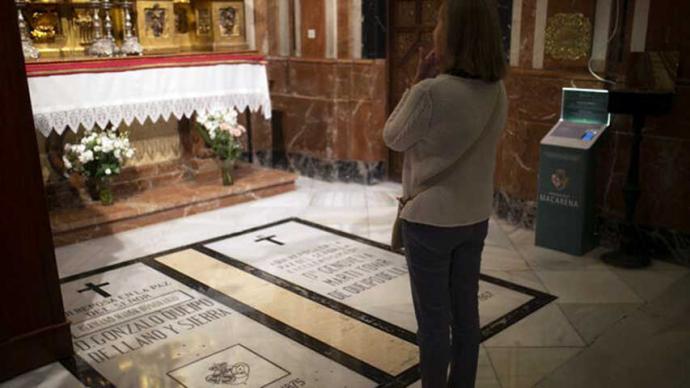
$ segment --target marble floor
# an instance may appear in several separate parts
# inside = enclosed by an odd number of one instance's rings
[[[297,191],[58,248],[56,252],[67,314],[71,321],[77,360],[52,364],[6,382],[1,387],[62,387],[97,386],[108,381],[122,387],[190,386],[353,387],[418,385],[414,372],[417,356],[412,332],[416,329],[407,295],[404,263],[386,248],[400,187],[390,182],[373,186],[323,182],[300,177]],[[479,300],[484,338],[480,352],[477,387],[690,387],[690,272],[685,268],[658,261],[642,272],[608,267],[596,259],[601,249],[579,258],[533,246],[534,232],[492,219],[483,259]],[[329,278],[313,269],[322,264],[334,270]]]

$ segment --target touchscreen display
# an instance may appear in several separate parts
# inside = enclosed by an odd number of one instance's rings
[[[586,141],[591,141],[595,138],[598,133],[596,130],[590,129],[586,131],[585,132],[581,138],[581,140]]]

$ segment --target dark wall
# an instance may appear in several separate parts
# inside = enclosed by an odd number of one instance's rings
[[[380,0],[362,0],[362,58],[366,58],[373,59],[386,57],[386,36],[387,16],[386,1]]]
[[[506,52],[506,58],[510,57],[509,56],[511,45],[512,16],[513,0],[498,0],[498,7],[499,15],[503,32],[502,36],[503,40],[503,44]]]
[[[2,270],[0,274],[0,294],[4,296],[0,313],[0,381],[27,370],[69,355],[72,351],[69,325],[64,316],[46,204],[44,194],[34,127],[16,17],[14,1],[1,1],[0,6],[0,81],[0,120],[3,124],[3,140],[0,144],[0,250],[2,254]]]

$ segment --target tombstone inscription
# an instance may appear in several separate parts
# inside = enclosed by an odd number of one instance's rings
[[[66,314],[72,323],[73,344],[77,355],[70,370],[88,385],[98,375],[104,385],[135,386],[143,378],[160,387],[206,387],[210,385],[237,385],[247,387],[278,387],[406,386],[418,380],[418,353],[415,334],[416,327],[409,289],[409,279],[404,257],[387,249],[384,245],[297,219],[290,219],[221,237],[64,279],[62,287]],[[552,296],[483,275],[479,295],[483,339],[487,338],[553,300]]]
[[[236,235],[204,245],[205,248],[220,254],[232,263],[246,265],[332,301],[336,304],[351,308],[413,333],[417,330],[411,297],[407,266],[403,256],[372,243],[350,237],[298,220],[292,220],[249,233]],[[535,296],[516,289],[507,284],[489,281],[485,275],[480,282],[479,298],[481,323],[483,327],[533,301]],[[282,236],[280,240],[284,245],[254,243],[258,236]]]
[[[335,386],[341,382],[351,386],[374,387],[376,383],[285,336],[206,296],[146,265],[138,263],[84,279],[89,283],[99,284],[104,280],[110,283],[111,296],[107,299],[95,298],[96,293],[80,292],[85,280],[76,280],[62,285],[66,314],[72,322],[73,343],[76,354],[115,386],[138,387],[143,378],[153,387],[208,387],[209,383],[217,380],[225,383],[220,385],[238,385],[246,388],[270,386],[279,387],[298,380],[304,387]]]

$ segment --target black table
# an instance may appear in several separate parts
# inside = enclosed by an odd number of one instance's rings
[[[645,245],[638,226],[635,220],[635,214],[640,194],[640,146],[643,138],[642,133],[647,116],[657,116],[669,113],[674,94],[670,92],[661,92],[621,89],[610,91],[609,112],[615,114],[633,115],[633,140],[632,144],[626,182],[624,187],[625,213],[625,219],[620,226],[621,240],[617,249],[602,255],[602,260],[608,264],[619,267],[630,268],[640,268],[648,266],[651,262],[648,251]]]

